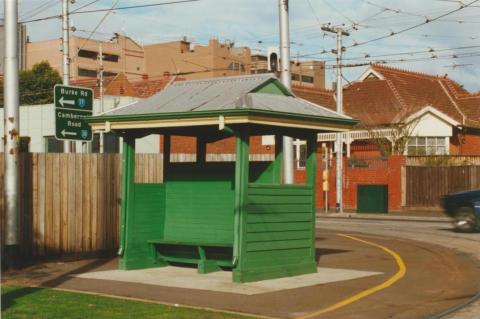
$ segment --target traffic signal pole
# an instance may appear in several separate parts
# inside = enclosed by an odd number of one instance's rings
[[[279,0],[280,33],[281,78],[281,83],[290,90],[291,88],[290,54],[289,26],[288,5],[288,0]],[[284,184],[293,184],[293,171],[294,167],[293,162],[293,137],[283,136],[283,159],[284,167],[283,171],[284,175]]]
[[[17,30],[18,18],[18,5],[16,0],[4,0],[4,7],[5,43],[4,62],[4,173],[4,191],[6,222],[5,250],[6,266],[10,267],[18,264],[19,254],[20,237],[19,230],[19,120],[19,86],[18,63],[18,34]]]

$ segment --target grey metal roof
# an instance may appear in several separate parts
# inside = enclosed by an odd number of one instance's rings
[[[269,81],[273,80],[278,81],[272,73],[255,75],[228,77],[200,80],[174,82],[162,91],[151,97],[129,106],[109,111],[102,114],[107,116],[126,115],[136,115],[166,113],[177,113],[201,111],[216,111],[248,108],[308,115],[350,119],[350,117],[342,115],[325,108],[296,97],[263,93],[251,93],[257,88]]]

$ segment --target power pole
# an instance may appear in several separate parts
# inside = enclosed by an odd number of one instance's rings
[[[104,86],[103,88],[104,83],[103,70],[104,70],[103,65],[103,47],[102,42],[100,42],[99,47],[99,77],[100,109],[100,113],[104,113]],[[99,153],[104,153],[104,133],[102,130],[99,134]]]
[[[343,50],[345,50],[342,46],[342,36],[349,36],[349,33],[340,27],[335,27],[333,28],[325,26],[321,28],[324,31],[334,33],[336,34],[337,49],[332,51],[337,55],[336,62],[336,111],[341,114],[343,114],[343,95],[342,72],[342,66],[341,68]],[[342,133],[337,133],[336,136],[336,211],[343,214],[343,148]]]
[[[288,7],[288,0],[279,0],[280,31],[280,45],[281,67],[281,83],[290,90],[291,88],[290,56],[289,24]],[[293,184],[293,141],[292,137],[283,136],[283,152],[284,174],[284,184]]]
[[[63,33],[62,42],[63,64],[63,85],[69,85],[70,69],[69,44],[69,27],[70,29],[69,22],[69,0],[62,0],[62,25]],[[69,141],[64,141],[64,153],[70,153],[72,149],[71,145],[73,144]]]
[[[16,0],[5,0],[4,6],[5,43],[4,62],[4,156],[5,161],[4,168],[5,175],[4,180],[4,192],[6,216],[6,258],[7,266],[13,266],[17,264],[19,256],[19,247],[20,243],[19,228],[19,89],[18,66],[18,5]]]

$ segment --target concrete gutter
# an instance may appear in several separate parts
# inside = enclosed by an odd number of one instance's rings
[[[432,216],[424,216],[427,214],[415,213],[410,213],[401,215],[396,213],[384,214],[348,213],[350,212],[340,213],[323,213],[325,212],[319,213],[317,211],[317,219],[348,219],[371,220],[400,221],[432,222],[441,222],[450,223],[454,220],[452,218],[445,216],[437,212],[431,213]]]

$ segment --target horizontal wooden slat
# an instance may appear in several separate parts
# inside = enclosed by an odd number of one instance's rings
[[[251,224],[248,226],[247,233],[265,232],[284,231],[311,230],[311,222],[296,222],[294,223],[265,223]]]
[[[268,223],[287,222],[305,222],[312,221],[313,217],[313,213],[291,213],[269,214],[254,214],[250,213],[247,217],[247,223],[251,224],[254,223],[263,223],[270,222]]]
[[[275,232],[252,233],[248,234],[248,242],[274,241],[279,240],[303,239],[308,239],[311,235],[311,230],[305,230],[303,231],[297,231]]]
[[[247,204],[251,205],[262,204],[311,204],[312,196],[275,196],[269,195],[271,196],[259,195],[253,195],[248,197]]]
[[[265,242],[255,242],[247,243],[246,246],[247,252],[262,251],[282,250],[287,249],[307,248],[311,246],[311,239],[298,239],[296,240],[275,241]]]

